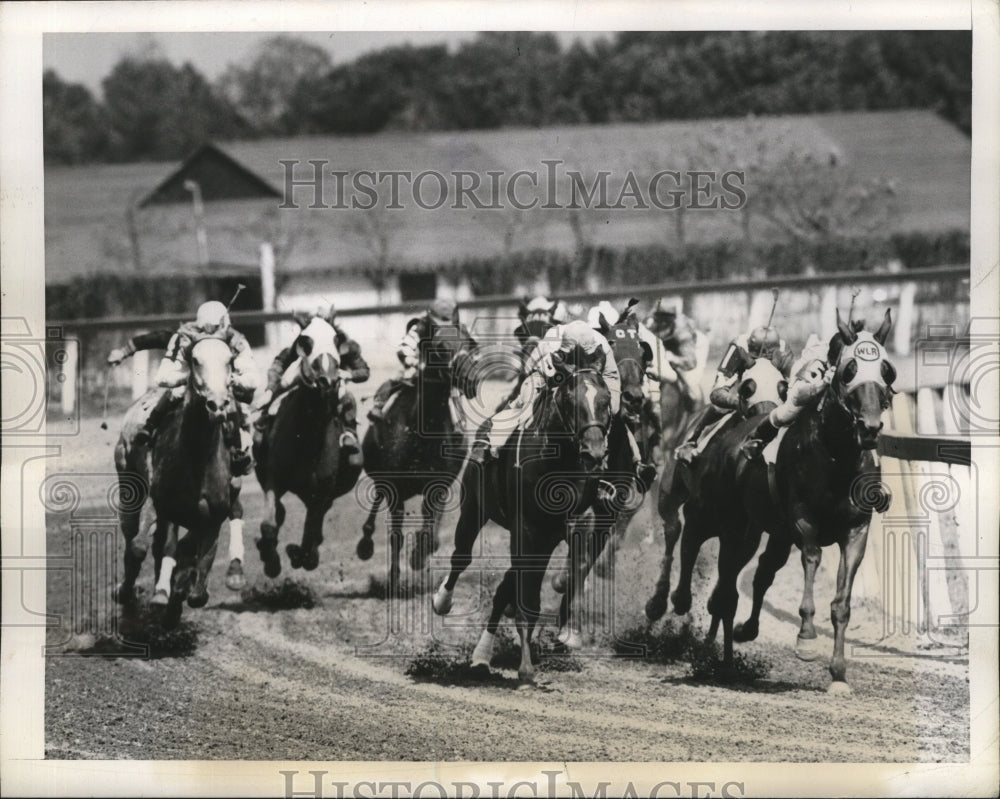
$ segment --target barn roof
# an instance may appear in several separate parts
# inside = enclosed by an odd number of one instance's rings
[[[208,142],[199,147],[165,178],[137,202],[138,208],[144,208],[152,205],[185,203],[190,201],[190,192],[186,187],[189,181],[194,181],[200,187],[202,200],[206,202],[226,200],[265,199],[281,198],[281,193],[263,178],[245,166],[214,143]]]
[[[216,167],[249,194],[211,202],[205,210],[211,260],[234,264],[256,264],[259,242],[285,240],[286,249],[279,259],[279,270],[287,275],[333,275],[353,272],[371,256],[346,211],[308,209],[308,189],[299,210],[282,209],[276,189],[285,183],[284,159],[300,161],[297,176],[308,174],[310,158],[327,161],[331,170],[396,169],[422,171],[542,169],[542,159],[559,158],[619,172],[650,156],[669,159],[673,148],[683,149],[712,125],[738,134],[741,119],[721,119],[432,133],[387,133],[363,137],[323,136],[207,144],[178,167],[151,163],[48,167],[45,171],[45,250],[47,283],[64,283],[76,276],[131,269],[126,211],[132,201],[149,201],[137,215],[144,273],[169,274],[199,271],[189,193],[183,188],[184,174],[193,175],[200,163],[205,169],[204,199],[219,197],[205,190],[216,183],[205,178]],[[836,152],[846,168],[868,177],[894,178],[900,213],[893,230],[969,230],[971,139],[929,110],[760,117],[763,124],[781,126],[792,140],[824,153]],[[452,210],[447,206],[433,212],[417,208],[393,213],[395,256],[406,271],[428,270],[443,262],[492,255],[504,247],[503,230],[490,213]],[[601,226],[599,244],[617,245],[663,241],[663,218],[627,212]],[[563,216],[525,231],[518,246],[570,251],[575,242]],[[739,233],[737,219],[699,211],[688,214],[688,241],[703,241]],[[160,196],[177,197],[182,204],[153,202]]]

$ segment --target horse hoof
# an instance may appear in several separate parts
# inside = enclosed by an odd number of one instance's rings
[[[208,591],[204,591],[193,592],[188,596],[187,601],[188,606],[192,608],[199,608],[203,607],[207,604],[209,597]]]
[[[583,638],[579,631],[565,628],[557,634],[557,640],[568,649],[573,650],[577,650],[583,648]]]
[[[370,534],[366,530],[366,534],[357,544],[356,551],[357,557],[364,562],[372,557],[374,550],[374,544]]]
[[[305,570],[310,571],[314,570],[318,567],[319,561],[319,556],[318,549],[312,548],[303,552],[302,561],[302,566]]]
[[[673,604],[674,613],[677,615],[685,615],[690,611],[692,599],[690,594],[679,595],[675,590],[671,597]]]
[[[553,575],[551,582],[552,587],[557,593],[564,594],[567,588],[568,576],[566,570],[560,570]]]
[[[834,680],[829,686],[827,692],[829,696],[849,696],[852,694],[852,690],[846,682],[838,680]]]
[[[171,630],[177,627],[180,621],[182,610],[182,601],[175,595],[167,606],[166,611],[161,622],[161,626],[166,630]]]
[[[819,638],[806,638],[798,637],[796,642],[795,653],[799,659],[808,662],[813,661],[820,657],[819,642]]]
[[[266,576],[273,579],[279,575],[281,570],[280,558],[276,550],[275,544],[272,540],[258,539],[257,545],[264,567],[264,571]]]
[[[445,588],[445,582],[443,582],[436,591],[432,600],[432,606],[435,613],[442,616],[447,614],[451,611],[452,607],[453,592]]]
[[[662,618],[666,611],[667,607],[666,598],[656,596],[647,601],[644,610],[644,614],[647,620],[652,623]]]
[[[509,604],[505,606],[503,613],[506,618],[514,618],[515,614],[515,610],[513,604]]]
[[[239,591],[245,586],[246,582],[242,566],[241,560],[237,558],[231,561],[227,570],[225,581],[226,587],[230,590],[235,591]]]
[[[136,598],[134,586],[126,586],[125,584],[121,584],[112,589],[112,596],[115,602],[119,604],[125,604],[134,602]]]
[[[169,595],[167,591],[161,588],[156,590],[150,601],[150,605],[161,606],[167,606],[169,602]]]
[[[304,553],[300,546],[296,544],[288,544],[286,547],[286,551],[291,567],[295,569],[301,568],[304,564]]]
[[[530,670],[526,669],[519,669],[518,675],[521,686],[519,687],[530,687],[535,685],[535,673],[533,669]]]
[[[748,622],[735,625],[733,635],[734,641],[742,643],[752,641],[756,639],[759,632],[759,628],[757,624],[753,624]]]
[[[483,681],[489,679],[491,675],[491,671],[489,665],[484,663],[475,663],[468,666],[467,674],[470,679]]]

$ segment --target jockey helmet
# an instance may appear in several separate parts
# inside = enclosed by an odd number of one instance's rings
[[[539,296],[534,298],[527,304],[526,309],[529,315],[540,314],[550,315],[552,304],[548,299],[543,296]]]
[[[580,320],[575,320],[563,327],[560,350],[567,353],[571,351],[575,346],[580,346],[588,355],[594,353],[599,346],[600,342],[593,329],[586,323]]]
[[[432,305],[429,310],[430,316],[436,321],[443,324],[451,324],[455,321],[456,307],[456,302],[445,298],[438,298]]]
[[[780,336],[774,327],[767,328],[763,346],[763,351],[767,354],[775,353],[780,348],[781,342]]]
[[[207,301],[200,305],[196,313],[195,326],[206,333],[223,332],[229,328],[230,324],[227,307],[219,301]]]
[[[603,315],[608,325],[613,325],[617,323],[619,318],[618,312],[613,308],[609,302],[605,300],[590,308],[587,315],[587,321],[591,328],[595,330],[600,330],[600,316]]]
[[[761,326],[754,329],[748,337],[747,346],[748,351],[751,356],[756,357],[766,356],[771,354],[778,349],[780,342],[780,338],[777,332],[774,328]]]

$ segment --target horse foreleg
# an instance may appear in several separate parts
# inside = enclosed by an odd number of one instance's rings
[[[559,618],[560,628],[557,639],[569,649],[577,649],[583,646],[581,619],[583,614],[582,600],[583,594],[583,586],[590,569],[594,549],[591,543],[596,536],[600,535],[596,526],[586,525],[575,525],[568,536],[569,550],[566,560],[566,580],[565,589],[560,603]]]
[[[681,535],[683,527],[678,508],[670,507],[663,519],[664,541],[664,554],[661,564],[660,573],[655,586],[653,595],[647,602],[644,610],[646,618],[651,622],[659,620],[666,612],[676,544]],[[691,603],[688,599],[688,608]]]
[[[227,569],[225,582],[228,589],[235,591],[242,589],[245,585],[245,579],[243,569],[244,552],[243,535],[243,508],[239,496],[242,482],[240,478],[232,478],[230,492],[231,508],[229,520],[229,529],[228,550],[229,564]]]
[[[141,495],[136,497],[136,502],[129,502],[128,507],[119,510],[120,524],[125,542],[125,549],[123,558],[124,572],[122,582],[114,588],[112,594],[115,601],[124,604],[135,600],[135,582],[141,570],[141,567],[147,553],[147,548],[140,532],[144,533],[151,521],[152,510],[151,505],[146,499],[147,491],[144,484],[140,487],[130,486],[129,490],[141,491]]]
[[[755,640],[759,632],[759,620],[765,594],[773,583],[775,575],[785,564],[790,553],[792,544],[790,539],[771,534],[764,550],[760,557],[753,582],[753,602],[750,615],[746,621],[741,624],[737,624],[734,630],[734,638],[738,643]]]
[[[488,672],[493,653],[496,633],[505,608],[515,601],[514,590],[516,575],[512,568],[508,568],[495,591],[489,618],[471,657],[470,666],[475,669],[484,669]]]
[[[423,569],[427,559],[437,547],[437,529],[438,515],[433,504],[429,501],[426,492],[422,498],[421,508],[422,520],[422,525],[410,554],[410,568],[414,571],[419,571]]]
[[[207,586],[207,578],[215,559],[217,549],[220,524],[214,526],[213,530],[199,530],[196,540],[194,572],[194,584],[187,598],[187,604],[192,608],[199,608],[207,604],[209,597]]]
[[[450,571],[435,593],[432,603],[434,611],[439,615],[445,615],[451,611],[453,593],[459,577],[472,562],[472,549],[486,520],[491,514],[491,508],[485,506],[484,492],[477,470],[468,470],[463,478],[463,501],[454,536],[454,547],[450,562]]]
[[[531,637],[540,615],[540,600],[541,586],[544,579],[545,567],[538,565],[534,565],[519,570],[518,577],[515,584],[515,622],[519,635],[521,647],[521,656],[518,674],[520,680],[524,683],[533,683],[535,678],[535,669],[531,653]]]
[[[798,525],[802,538],[801,560],[804,574],[803,594],[799,610],[801,622],[796,644],[796,654],[800,659],[809,661],[817,658],[819,654],[815,646],[817,635],[814,625],[815,607],[813,594],[814,590],[815,576],[822,558],[822,550],[818,543],[815,528],[809,523],[801,519]]]
[[[371,509],[362,527],[362,537],[359,541],[356,547],[356,553],[359,559],[363,561],[370,559],[374,551],[373,535],[375,530],[376,519],[380,506],[383,501],[383,492],[376,490]]]
[[[389,538],[390,550],[389,554],[390,558],[388,576],[388,593],[390,598],[398,597],[400,589],[400,571],[399,560],[404,538],[402,528],[404,510],[402,500],[397,500],[390,508],[390,521]]]
[[[178,537],[178,525],[165,522],[157,520],[154,536],[153,549],[156,564],[156,583],[151,604],[156,605],[167,605],[172,592],[172,580],[177,561]]]
[[[325,515],[332,504],[332,499],[325,499],[308,503],[301,545],[291,543],[286,546],[286,551],[292,568],[303,568],[308,571],[313,570],[318,566],[319,558],[319,547],[323,540],[323,526]]]
[[[831,618],[834,629],[834,652],[830,667],[830,671],[833,681],[828,690],[832,693],[850,693],[846,679],[846,662],[844,654],[846,631],[851,616],[851,597],[854,579],[865,553],[868,531],[868,521],[862,525],[851,529],[846,542],[841,544],[841,555],[837,578],[837,591],[831,606]]]
[[[278,517],[280,504],[280,498],[273,488],[265,489],[265,502],[264,517],[260,526],[261,534],[256,543],[264,568],[265,574],[272,579],[280,575],[281,567],[280,558],[277,551],[277,540],[281,521]]]
[[[681,556],[680,569],[677,586],[671,595],[675,614],[684,615],[690,611],[692,600],[691,586],[694,569],[701,546],[710,537],[702,524],[696,524],[691,521],[686,521],[681,532]]]

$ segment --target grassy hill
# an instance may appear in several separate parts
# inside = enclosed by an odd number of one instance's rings
[[[308,159],[328,160],[330,169],[471,172],[532,170],[544,174],[544,159],[562,159],[568,169],[650,173],[656,169],[686,169],[684,155],[710,125],[737,139],[742,119],[470,132],[307,138],[224,144],[226,151],[280,189],[284,181],[283,158],[303,161],[302,177],[309,175]],[[900,213],[895,225],[898,230],[969,229],[970,139],[928,110],[767,118],[761,121],[821,155],[835,151],[845,168],[867,177],[884,176],[897,180]],[[161,181],[176,165],[134,164],[47,169],[45,177],[46,282],[57,285],[77,275],[134,270],[131,239],[125,213],[129,204]],[[210,254],[214,261],[254,264],[260,240],[285,242],[279,265],[281,270],[351,270],[371,257],[369,240],[356,232],[360,212],[340,210],[277,210],[274,202],[209,203],[206,212]],[[508,242],[514,249],[545,248],[571,251],[576,242],[565,212],[533,212],[514,219],[500,211],[408,208],[391,212],[385,223],[391,262],[424,269],[451,259],[497,253],[505,247],[505,233],[513,221],[514,231]],[[197,256],[192,210],[186,205],[140,210],[135,225],[144,273],[160,275],[194,271]],[[616,245],[675,241],[674,213],[627,210],[588,214],[583,222],[594,243]],[[740,235],[737,214],[721,211],[691,211],[684,216],[687,241],[706,241]],[[311,196],[308,190],[298,195],[304,206]],[[433,199],[437,189],[429,182],[426,193]]]

